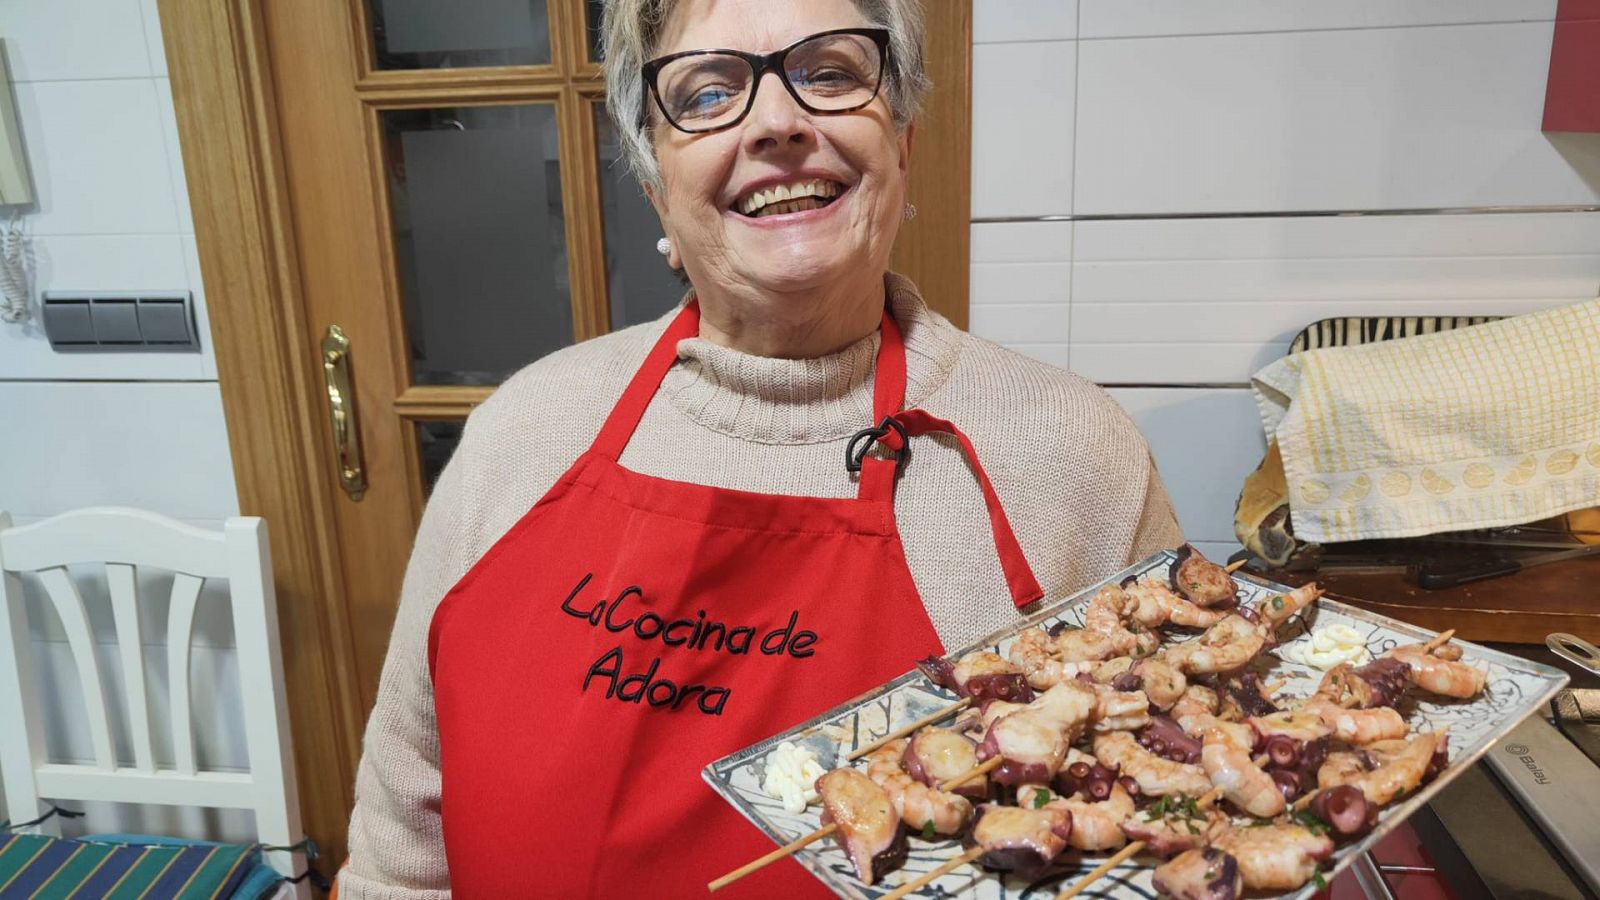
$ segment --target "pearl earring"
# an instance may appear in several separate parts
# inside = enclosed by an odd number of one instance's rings
[[[672,244],[669,238],[663,237],[656,242],[656,251],[663,256],[669,256],[672,250]]]
[[[909,222],[913,220],[917,214],[917,210],[914,204],[907,202],[905,205],[903,212],[903,219],[905,222]]]

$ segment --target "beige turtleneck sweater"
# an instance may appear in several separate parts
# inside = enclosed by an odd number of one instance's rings
[[[348,866],[339,879],[344,899],[449,897],[449,876],[442,842],[437,737],[426,651],[432,611],[449,588],[553,484],[588,446],[622,390],[668,323],[671,315],[553,353],[516,374],[473,413],[455,454],[435,486],[419,529],[358,773]],[[973,441],[1049,603],[1183,538],[1143,438],[1104,390],[1066,371],[1034,361],[961,331],[925,306],[908,280],[891,274],[886,281],[894,315],[904,334],[908,368],[906,403],[958,424]],[[620,461],[637,472],[693,483],[774,494],[853,497],[857,486],[842,465],[847,438],[872,423],[872,378],[879,337],[876,333],[831,356],[803,361],[754,357],[696,338],[679,342],[679,361],[661,385]],[[1019,620],[1003,578],[980,489],[953,438],[916,437],[896,492],[896,517],[914,582],[943,644],[952,651]]]

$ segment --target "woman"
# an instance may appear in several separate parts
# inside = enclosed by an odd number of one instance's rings
[[[1013,621],[1042,594],[1055,598],[1182,538],[1142,438],[1110,398],[1087,382],[967,335],[927,309],[909,282],[885,271],[905,203],[922,69],[920,11],[913,0],[613,0],[604,19],[610,109],[667,235],[662,248],[693,285],[693,300],[665,318],[560,351],[518,373],[473,415],[457,453],[439,480],[421,525],[359,773],[345,897],[701,895],[709,880],[771,845],[700,782],[705,763],[775,733],[907,670],[916,658],[957,648]],[[730,892],[758,896],[826,893],[793,862],[745,879]]]

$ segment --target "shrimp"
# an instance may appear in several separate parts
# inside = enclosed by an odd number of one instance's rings
[[[1254,745],[1256,733],[1248,724],[1241,722],[1230,722],[1208,713],[1195,713],[1177,719],[1179,726],[1187,735],[1203,741],[1207,733],[1215,731],[1223,733],[1233,744],[1248,748]]]
[[[1315,582],[1310,582],[1285,594],[1274,596],[1258,604],[1257,609],[1266,624],[1273,629],[1320,598],[1324,594]]]
[[[1231,827],[1228,817],[1221,811],[1213,807],[1201,810],[1191,797],[1187,807],[1174,803],[1175,808],[1163,808],[1160,801],[1124,822],[1123,829],[1128,838],[1144,842],[1153,853],[1164,858],[1198,847],[1205,847],[1217,836]]]
[[[1123,591],[1134,601],[1130,613],[1133,619],[1148,628],[1156,628],[1169,623],[1185,627],[1204,628],[1211,626],[1223,617],[1224,613],[1199,606],[1177,595],[1164,583],[1153,580],[1142,580],[1127,586]]]
[[[1120,692],[1104,685],[1095,685],[1096,703],[1093,715],[1093,730],[1099,732],[1136,730],[1150,723],[1149,707],[1151,703],[1143,691]]]
[[[1319,789],[1326,789],[1349,783],[1357,777],[1369,771],[1369,767],[1364,763],[1359,753],[1348,751],[1337,751],[1329,753],[1317,773]]]
[[[1169,711],[1172,716],[1179,719],[1186,716],[1201,714],[1215,715],[1219,711],[1220,699],[1214,690],[1204,685],[1196,684],[1189,684]]]
[[[1189,687],[1186,677],[1178,668],[1159,656],[1155,656],[1138,661],[1132,671],[1139,677],[1142,688],[1152,704],[1159,709],[1164,710],[1172,709],[1185,695]]]
[[[1346,709],[1322,697],[1314,696],[1301,706],[1301,711],[1318,716],[1332,731],[1333,737],[1346,743],[1357,744],[1368,744],[1372,742],[1402,738],[1410,731],[1405,721],[1393,707],[1375,707],[1368,709]]]
[[[1127,654],[1137,643],[1137,637],[1121,628],[1117,633],[1108,634],[1086,628],[1065,630],[1053,640],[1056,656],[1067,662],[1096,662]]]
[[[1077,794],[1065,798],[1044,786],[1032,784],[1019,786],[1017,793],[1017,806],[1026,809],[1061,809],[1070,813],[1072,825],[1068,840],[1069,846],[1086,851],[1116,850],[1126,844],[1127,840],[1121,825],[1135,813],[1133,797],[1120,785],[1113,782],[1110,795],[1103,801],[1090,801]],[[1079,759],[1093,763],[1093,757],[1078,753]]]
[[[1122,588],[1108,583],[1097,592],[1085,609],[1084,622],[1084,629],[1109,634],[1125,628],[1124,622],[1130,614],[1135,604],[1133,598]]]
[[[1421,784],[1436,754],[1449,744],[1447,730],[1412,735],[1409,739],[1379,742],[1365,749],[1366,754],[1377,765],[1369,771],[1357,771],[1346,759],[1341,759],[1337,767],[1330,769],[1334,757],[1345,754],[1331,754],[1318,773],[1318,786],[1325,789],[1342,784],[1353,785],[1361,789],[1368,801],[1382,807],[1409,793]]]
[[[888,793],[891,802],[904,823],[914,830],[931,828],[937,834],[953,835],[963,830],[972,817],[973,807],[967,798],[931,787],[913,779],[901,766],[900,759],[909,741],[903,738],[884,745],[868,755],[867,775]]]
[[[1285,797],[1270,775],[1257,766],[1251,759],[1251,743],[1238,744],[1234,736],[1224,729],[1214,728],[1206,732],[1202,751],[1201,764],[1212,784],[1223,792],[1225,798],[1246,813],[1259,818],[1269,818],[1281,814],[1286,808]]]
[[[1408,665],[1408,677],[1414,685],[1430,693],[1452,698],[1465,699],[1476,696],[1485,686],[1487,674],[1484,670],[1432,653],[1425,652],[1423,645],[1408,645],[1395,648],[1385,655]]]
[[[1021,668],[1029,685],[1037,690],[1044,690],[1056,684],[1073,679],[1080,673],[1090,670],[1095,664],[1091,661],[1064,661],[1055,657],[1054,652],[1059,640],[1050,636],[1043,630],[1036,627],[1020,632],[1008,650],[1008,657],[1012,663]]]
[[[1334,846],[1332,839],[1325,834],[1319,836],[1303,826],[1290,824],[1273,824],[1259,827],[1233,828],[1216,838],[1211,845],[1232,855],[1238,861],[1246,889],[1286,891],[1300,887],[1315,874],[1319,863],[1331,854]]]
[[[1233,856],[1215,847],[1188,849],[1156,868],[1152,877],[1152,883],[1159,895],[1174,900],[1235,900],[1243,890],[1243,879],[1238,862]]]
[[[1106,765],[1120,769],[1121,773],[1134,779],[1143,796],[1160,796],[1170,794],[1182,794],[1198,796],[1210,790],[1212,785],[1203,768],[1197,765],[1180,763],[1155,755],[1140,745],[1134,736],[1126,732],[1111,732],[1095,736],[1093,753]]]
[[[1320,716],[1305,710],[1290,710],[1252,718],[1247,722],[1264,738],[1281,735],[1300,742],[1307,742],[1329,736],[1334,731]]]
[[[1165,653],[1166,661],[1187,675],[1206,674],[1234,671],[1247,665],[1266,645],[1268,632],[1266,628],[1237,614],[1229,614],[1206,630],[1198,639],[1169,648]]]
[[[1114,850],[1123,846],[1128,842],[1121,825],[1134,814],[1135,806],[1132,796],[1119,784],[1113,783],[1110,796],[1105,801],[1093,802],[1075,797],[1055,801],[1072,814],[1072,830],[1068,841],[1071,846],[1084,851]]]
[[[1109,684],[1129,673],[1134,669],[1138,661],[1131,656],[1120,656],[1099,663],[1091,671],[1091,676],[1096,683]]]

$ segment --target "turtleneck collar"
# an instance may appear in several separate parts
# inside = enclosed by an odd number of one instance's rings
[[[662,391],[675,407],[703,426],[751,442],[777,444],[823,443],[840,439],[872,425],[873,374],[881,333],[875,332],[838,352],[818,358],[793,360],[753,356],[695,337],[678,343],[679,360],[663,382]],[[944,383],[960,352],[960,332],[941,316],[928,309],[909,280],[891,273],[885,279],[892,314],[903,332],[907,361],[906,406],[916,406]]]

